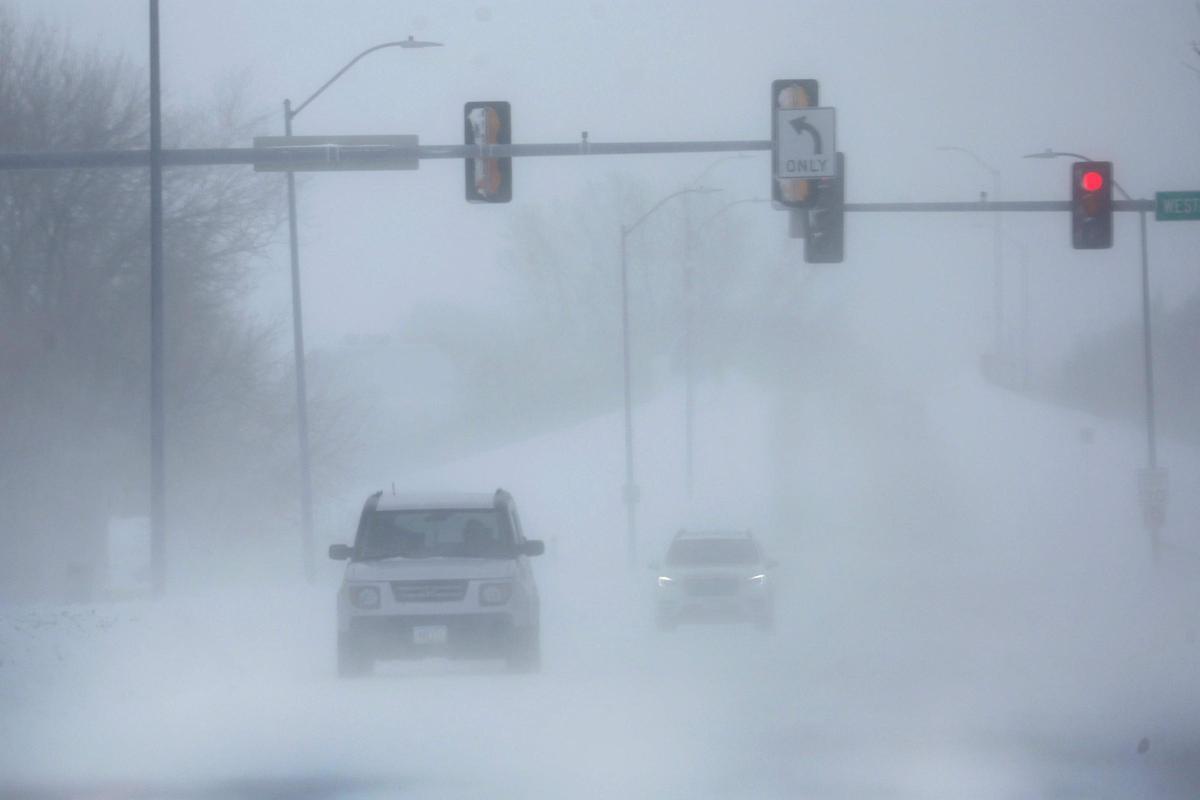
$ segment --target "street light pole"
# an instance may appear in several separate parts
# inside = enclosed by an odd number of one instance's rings
[[[1030,299],[1029,284],[1029,254],[1027,249],[1021,246],[1021,263],[1020,280],[1021,302],[1020,346],[1022,362],[1022,385],[1027,391],[1030,387],[1031,381],[1031,366],[1030,361],[1029,338]]]
[[[683,273],[684,307],[684,326],[685,416],[685,484],[686,494],[690,501],[693,495],[694,479],[694,430],[696,377],[695,372],[694,311],[694,278],[692,262],[693,251],[689,222],[685,223],[689,226],[685,239],[685,267]]]
[[[628,563],[632,567],[636,560],[636,505],[638,500],[634,469],[631,381],[630,328],[627,253],[627,239],[630,229],[622,223],[620,231],[621,290],[622,324],[624,407],[624,435],[626,480],[623,490],[623,496],[627,512],[627,537],[626,546]]]
[[[696,378],[695,371],[694,307],[693,230],[691,222],[691,205],[686,195],[683,199],[684,208],[685,242],[683,277],[684,307],[684,361],[685,383],[685,486],[688,499],[693,496],[694,480],[694,431]],[[733,160],[742,160],[753,157],[747,154],[736,154],[719,158],[706,166],[687,186],[691,188],[698,187],[711,170],[722,163]]]
[[[1158,475],[1156,422],[1156,408],[1153,366],[1153,354],[1146,214],[1145,210],[1139,210],[1140,264],[1142,318],[1145,416],[1148,477],[1152,480]],[[1159,530],[1161,526],[1161,519],[1153,513],[1146,513],[1146,526],[1150,533],[1153,556],[1157,559],[1159,552]],[[1071,158],[1081,161],[1095,161],[1082,154],[1048,149],[1041,153],[1030,154],[1023,157],[1046,159],[1062,157]],[[1128,192],[1114,178],[1113,185],[1125,200],[1133,200]],[[1143,496],[1143,503],[1157,502],[1152,498]],[[1165,496],[1161,499],[1165,505]]]
[[[309,432],[308,421],[305,349],[304,344],[301,281],[299,262],[295,183],[294,172],[287,171],[286,177],[288,209],[292,313],[297,413],[297,429],[299,444],[301,495],[301,530],[304,572],[307,581],[311,583],[315,577],[314,530]],[[292,120],[294,116],[290,100],[284,99],[285,136],[292,137]]]
[[[712,192],[716,190],[699,187],[680,189],[668,195],[660,200],[633,223],[628,225],[622,224],[620,228],[620,250],[624,407],[625,459],[626,482],[622,493],[627,512],[627,539],[626,544],[628,565],[632,568],[636,562],[637,554],[636,531],[636,506],[640,498],[640,492],[635,481],[633,437],[630,320],[628,278],[628,236],[669,201],[682,195]]]
[[[1020,385],[1026,389],[1030,389],[1031,373],[1029,341],[1030,303],[1029,276],[1029,250],[1021,240],[1004,232],[1003,238],[1007,245],[1016,247],[1020,255],[1019,285],[1020,307],[1019,329],[1017,339],[1017,344],[1020,356]]]
[[[149,0],[150,53],[150,222],[151,246],[150,271],[150,455],[151,586],[154,596],[161,596],[165,590],[166,560],[165,507],[164,338],[163,228],[160,57],[159,34],[159,0]]]
[[[993,214],[993,351],[998,360],[1001,356],[1003,344],[1004,288],[1002,230],[1001,212],[997,210]],[[940,146],[936,150],[960,152],[970,157],[992,176],[992,201],[1001,200],[1001,172],[970,149],[957,146]]]
[[[305,578],[311,584],[315,579],[314,530],[310,441],[309,437],[301,281],[299,260],[298,229],[294,172],[286,172],[287,191],[294,354],[296,381],[297,429],[299,448],[301,495],[301,540]],[[387,42],[367,49],[358,54],[305,100],[293,109],[290,99],[284,99],[283,109],[286,137],[292,137],[292,120],[314,100],[364,57],[378,50],[395,47],[408,49],[441,46],[440,43],[419,41],[410,36],[406,40]]]
[[[1141,262],[1142,313],[1143,321],[1143,349],[1146,423],[1147,433],[1147,451],[1148,465],[1152,470],[1157,468],[1156,418],[1156,409],[1153,367],[1150,296],[1149,279],[1147,233],[1146,228],[1146,211],[1139,211],[1139,223]]]

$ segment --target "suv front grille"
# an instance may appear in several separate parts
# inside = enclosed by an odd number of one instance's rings
[[[396,581],[391,583],[394,600],[400,603],[423,602],[453,602],[460,601],[465,597],[469,582],[465,580],[425,580],[423,581]]]
[[[694,596],[727,596],[736,594],[738,590],[738,581],[736,577],[728,576],[691,576],[684,579],[684,588],[687,594]]]

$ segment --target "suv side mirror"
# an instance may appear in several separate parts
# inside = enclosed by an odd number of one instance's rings
[[[545,550],[544,542],[540,540],[525,540],[519,547],[519,554],[527,556],[538,556],[544,554]]]
[[[351,558],[353,551],[351,546],[343,544],[334,544],[329,547],[328,555],[332,560],[347,560]]]

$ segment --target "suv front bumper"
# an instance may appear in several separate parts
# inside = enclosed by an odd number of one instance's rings
[[[521,643],[524,630],[515,626],[510,613],[473,613],[468,614],[418,615],[396,615],[380,614],[353,616],[349,619],[349,630],[343,634],[354,647],[372,658],[417,658],[434,656],[456,658],[501,658],[510,655]],[[444,627],[445,642],[417,643],[414,628]]]

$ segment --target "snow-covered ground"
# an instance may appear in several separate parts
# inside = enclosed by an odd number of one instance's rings
[[[738,382],[701,384],[698,400],[695,491],[689,500],[684,484],[682,395],[669,391],[636,408],[640,563],[654,559],[679,525],[752,527],[779,559],[780,625],[773,635],[734,625],[654,633],[649,609],[650,571],[626,569],[622,417],[611,415],[417,474],[379,476],[375,487],[488,489],[502,485],[516,496],[528,533],[549,543],[536,568],[543,598],[544,672],[535,676],[509,675],[493,664],[429,662],[388,665],[368,680],[345,682],[334,677],[333,597],[340,566],[324,561],[318,587],[299,587],[264,571],[261,585],[176,592],[164,602],[0,608],[0,786],[40,786],[206,787],[215,794],[237,794],[225,781],[301,779],[312,793],[427,797],[1193,798],[1200,795],[1200,562],[1171,551],[1153,564],[1136,503],[1134,470],[1142,461],[1140,432],[1008,395],[967,376],[919,399],[797,390],[780,397]],[[1200,552],[1200,458],[1194,451],[1165,445],[1161,458],[1172,473],[1171,540]],[[297,784],[255,784],[257,793],[286,796]]]

